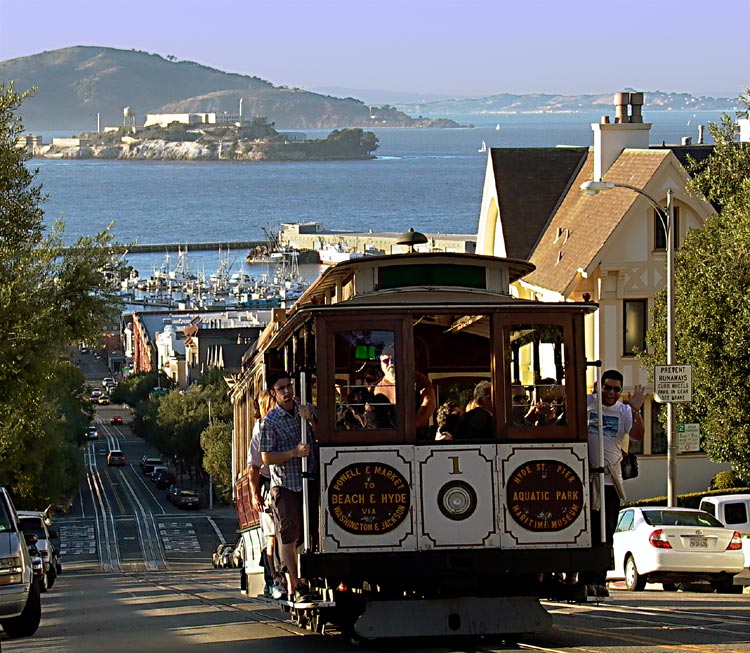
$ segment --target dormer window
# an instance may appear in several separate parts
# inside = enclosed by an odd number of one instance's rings
[[[655,210],[653,211],[654,233],[654,251],[662,251],[666,250],[666,236],[661,219]],[[673,206],[673,212],[674,222],[672,230],[674,246],[675,250],[679,248],[679,231],[680,233],[679,207]]]

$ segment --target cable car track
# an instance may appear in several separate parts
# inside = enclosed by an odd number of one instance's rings
[[[91,496],[94,509],[94,518],[98,557],[100,566],[103,570],[116,571],[121,571],[121,564],[119,546],[117,540],[116,528],[109,500],[97,464],[94,443],[89,443],[85,456],[87,471],[87,482]]]

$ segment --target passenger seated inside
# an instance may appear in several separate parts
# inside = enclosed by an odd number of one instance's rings
[[[458,420],[463,413],[461,407],[457,401],[453,400],[448,400],[441,405],[438,409],[436,418],[437,428],[435,440],[442,441],[452,440],[455,432]]]
[[[471,439],[493,439],[494,435],[492,417],[493,413],[492,394],[492,382],[484,380],[478,383],[474,390],[473,400],[476,407],[462,414],[457,421],[454,440]]]
[[[565,425],[565,386],[558,384],[553,378],[546,378],[541,380],[537,387],[537,400],[526,413],[525,418],[526,424],[532,426],[561,425]]]
[[[357,386],[350,391],[346,398],[346,403],[339,404],[337,412],[337,428],[347,430],[367,429],[376,427],[376,420],[374,412],[372,392],[365,386]]]
[[[372,403],[379,428],[395,428],[396,382],[396,364],[394,351],[391,347],[384,349],[379,359],[383,376],[373,388],[373,394]],[[430,420],[436,408],[436,398],[434,389],[428,377],[415,371],[416,386],[415,391],[416,417],[416,428],[418,437],[425,437],[428,433]]]
[[[530,401],[528,393],[525,387],[516,383],[512,385],[511,391],[512,411],[512,423],[517,426],[521,426],[526,425],[526,415],[530,407]]]

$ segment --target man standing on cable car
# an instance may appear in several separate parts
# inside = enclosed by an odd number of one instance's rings
[[[592,502],[592,532],[596,538],[600,532],[601,506],[602,502],[605,510],[605,527],[606,541],[611,547],[619,513],[623,482],[620,469],[623,441],[626,435],[638,440],[643,437],[643,423],[640,411],[645,399],[643,386],[636,385],[627,404],[620,399],[623,388],[623,376],[618,370],[606,370],[601,377],[601,391],[604,474],[604,496]],[[587,407],[588,421],[589,463],[595,469],[599,464],[599,427],[598,400],[595,393],[588,397]],[[607,569],[581,574],[580,580],[587,585],[588,596],[605,597],[609,595],[606,585]]]
[[[267,386],[277,405],[267,414],[261,426],[260,450],[263,462],[269,465],[271,474],[271,491],[272,509],[276,523],[279,555],[282,566],[286,568],[287,576],[288,596],[298,603],[310,599],[309,587],[298,576],[297,556],[296,549],[302,538],[303,530],[303,494],[302,459],[311,455],[311,445],[302,443],[301,428],[301,419],[306,420],[312,428],[316,420],[312,407],[308,404],[303,405],[296,401],[293,382],[287,371],[269,374]]]

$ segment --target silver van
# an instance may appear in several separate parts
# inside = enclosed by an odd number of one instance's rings
[[[38,628],[41,618],[41,594],[39,584],[34,578],[31,558],[26,540],[19,526],[16,510],[5,487],[0,487],[0,624],[10,638],[32,636]]]

